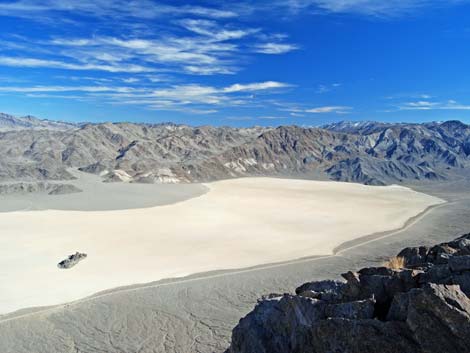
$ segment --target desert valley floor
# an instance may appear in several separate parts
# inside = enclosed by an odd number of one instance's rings
[[[83,193],[56,196],[14,197],[4,204],[10,205],[10,212],[0,213],[0,266],[5,269],[0,276],[0,313],[6,313],[23,308],[59,304],[76,300],[103,290],[215,270],[241,268],[263,264],[280,262],[309,256],[330,254],[339,245],[365,235],[393,230],[404,226],[406,222],[434,206],[443,203],[442,199],[399,186],[378,187],[347,183],[269,178],[243,178],[198,185],[141,185],[109,184],[99,187],[101,193],[82,184]],[[76,251],[85,252],[89,257],[71,269],[63,270],[56,267],[57,262]],[[75,205],[78,209],[61,209],[61,205]],[[121,209],[126,200],[133,208]],[[130,196],[118,199],[123,195],[137,195],[137,201]],[[101,198],[101,203],[91,202],[94,198]],[[93,204],[95,208],[87,208],[87,202]],[[127,194],[123,191],[133,189],[134,192]],[[138,203],[145,199],[147,203]]]

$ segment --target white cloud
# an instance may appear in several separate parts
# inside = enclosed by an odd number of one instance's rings
[[[303,110],[303,112],[308,113],[319,114],[330,113],[345,114],[349,112],[352,108],[353,107],[343,106],[321,106],[323,107],[319,107],[307,109]]]
[[[282,54],[299,49],[297,45],[285,43],[275,43],[271,42],[269,43],[265,43],[256,45],[255,50],[255,52],[259,53],[268,54]]]
[[[225,88],[224,87],[224,92],[232,92],[255,91],[271,89],[280,88],[290,87],[292,85],[285,83],[274,81],[267,81],[265,82],[254,83],[246,84],[234,84]]]

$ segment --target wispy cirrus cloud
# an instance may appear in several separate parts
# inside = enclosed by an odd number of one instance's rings
[[[151,68],[132,64],[127,64],[113,65],[101,63],[78,63],[66,62],[55,60],[49,60],[33,58],[0,56],[0,65],[3,66],[17,67],[36,68],[47,68],[62,69],[84,71],[105,71],[114,73],[123,72],[138,73],[155,71]]]
[[[0,3],[0,15],[7,16],[26,17],[35,20],[41,19],[41,16],[51,18],[59,13],[77,13],[98,18],[118,18],[122,20],[131,19],[153,19],[168,16],[191,16],[214,19],[230,19],[240,16],[252,16],[261,13],[278,16],[285,16],[286,8],[291,14],[308,12],[317,14],[328,13],[352,13],[380,17],[394,17],[409,14],[422,9],[449,6],[467,2],[467,0],[389,0],[385,1],[373,0],[275,0],[269,3],[231,0],[218,4],[213,2],[210,6],[187,4],[174,4],[169,1],[165,2],[155,0],[117,0],[113,1],[103,0],[83,0],[79,1],[71,0],[19,0]]]
[[[26,93],[43,92],[41,93],[50,92],[89,92],[93,93],[100,92],[112,92],[125,93],[143,91],[145,91],[129,87],[93,86],[33,86],[29,87],[13,86],[0,86],[0,92],[15,92]]]
[[[345,114],[349,113],[352,109],[352,107],[346,106],[320,106],[322,107],[318,107],[306,109],[303,112],[307,113],[320,114],[328,113]]]
[[[215,113],[217,109],[232,106],[245,106],[253,103],[251,93],[256,92],[260,94],[276,94],[277,89],[290,87],[290,84],[274,81],[247,83],[242,84],[238,83],[222,87],[197,84],[184,84],[150,88],[122,86],[44,86],[0,86],[0,93],[21,93],[26,94],[30,97],[42,97],[68,99],[78,99],[97,100],[111,104],[126,105],[137,105],[152,109],[183,111],[192,113],[203,114]],[[83,96],[77,96],[76,93],[83,93]]]
[[[264,82],[244,84],[234,84],[224,88],[223,91],[228,93],[237,92],[248,92],[264,90],[272,89],[281,88],[291,87],[292,85],[286,83],[274,81],[266,81]]]
[[[56,38],[48,44],[58,47],[61,54],[69,58],[79,59],[84,62],[97,61],[108,63],[136,61],[145,67],[151,67],[153,71],[164,71],[182,72],[192,74],[229,74],[239,70],[235,61],[228,55],[237,52],[237,45],[210,40],[204,37],[180,37],[168,36],[157,38],[137,38],[97,37],[85,39],[74,39]]]
[[[251,83],[237,83],[217,86],[207,83],[205,76],[234,75],[238,73],[260,53],[278,55],[297,49],[296,45],[289,43],[286,33],[272,33],[264,28],[249,25],[250,21],[241,21],[236,17],[241,13],[251,13],[245,5],[216,5],[175,4],[154,0],[132,0],[128,1],[86,0],[81,1],[63,0],[13,0],[6,3],[0,3],[0,17],[18,17],[27,21],[40,21],[41,31],[34,35],[11,33],[0,33],[0,43],[3,49],[0,55],[0,68],[21,68],[22,74],[35,73],[53,73],[45,80],[51,84],[32,80],[29,86],[0,87],[1,94],[14,94],[32,97],[97,100],[114,104],[138,105],[149,109],[178,110],[208,113],[223,107],[255,104],[259,94],[277,94],[277,90],[293,86],[273,80]],[[57,23],[67,21],[66,31]],[[77,85],[67,85],[73,80]]]
[[[186,29],[190,31],[203,36],[214,42],[220,42],[242,38],[257,32],[260,30],[256,28],[248,28],[244,29],[231,27],[225,27],[221,26],[216,22],[212,20],[202,19],[183,19],[176,22]]]
[[[353,109],[353,107],[348,106],[334,105],[329,106],[320,106],[309,108],[290,107],[280,109],[282,110],[290,112],[292,116],[304,116],[308,114],[328,114],[332,113],[337,114],[346,114],[350,113]]]
[[[397,107],[398,110],[470,110],[470,105],[460,103],[455,100],[439,101],[430,101],[420,100],[422,101],[417,101],[401,103]]]
[[[282,42],[270,43],[258,43],[265,38],[281,38],[278,33],[272,36],[261,32],[261,29],[201,18],[182,18],[162,25],[165,30],[155,31],[148,28],[144,33],[131,31],[129,35],[91,35],[84,37],[57,36],[40,40],[32,40],[22,37],[17,37],[12,40],[1,40],[2,45],[15,55],[8,56],[4,54],[0,61],[0,65],[31,68],[37,67],[84,71],[131,72],[173,72],[191,75],[206,75],[233,74],[241,70],[247,56],[259,52],[267,54],[282,54],[297,48],[295,45]],[[255,51],[245,50],[250,47],[256,47]]]
[[[219,8],[189,5],[181,5],[177,6],[149,0],[116,0],[112,1],[102,0],[44,0],[40,1],[30,0],[21,0],[4,3],[0,3],[0,14],[4,16],[11,16],[28,17],[34,19],[38,19],[38,15],[48,16],[58,12],[67,13],[79,13],[94,17],[101,17],[152,19],[164,16],[173,15],[177,15],[184,16],[189,15],[220,19],[231,18],[237,16],[236,12]]]
[[[299,46],[294,44],[284,43],[270,42],[268,43],[262,43],[255,46],[255,52],[265,54],[282,54],[290,52],[299,49]]]
[[[278,6],[287,7],[293,12],[310,11],[317,13],[347,13],[358,14],[377,17],[396,17],[410,14],[423,9],[450,6],[469,1],[465,0],[389,0],[385,1],[373,0],[288,0],[277,2]]]
[[[340,83],[333,83],[331,84],[322,84],[318,85],[317,91],[315,92],[320,94],[327,93],[333,91],[342,86],[342,84]]]

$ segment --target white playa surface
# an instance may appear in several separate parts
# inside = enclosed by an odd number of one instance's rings
[[[349,183],[263,178],[246,178],[206,184],[210,191],[200,196],[174,204],[138,209],[102,211],[41,210],[0,213],[0,314],[27,307],[58,304],[78,299],[105,289],[213,270],[237,268],[289,260],[306,256],[328,254],[341,243],[369,234],[400,228],[411,218],[433,205],[443,203],[440,199],[399,186],[375,187]],[[76,251],[88,253],[88,257],[70,270],[62,270],[56,267],[58,262]]]

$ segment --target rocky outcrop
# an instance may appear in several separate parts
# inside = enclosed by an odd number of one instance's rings
[[[57,266],[61,269],[68,269],[76,265],[81,261],[87,257],[87,254],[78,252],[74,254],[70,255],[65,259],[60,262],[59,262]]]
[[[400,352],[433,353],[470,352],[470,233],[453,241],[430,247],[406,248],[397,255],[403,258],[404,268],[373,267],[343,274],[344,281],[320,281],[307,283],[297,288],[296,294],[270,295],[260,300],[254,310],[241,320],[232,332],[232,341],[227,353],[294,353],[306,352],[317,353],[332,352],[351,353]]]

